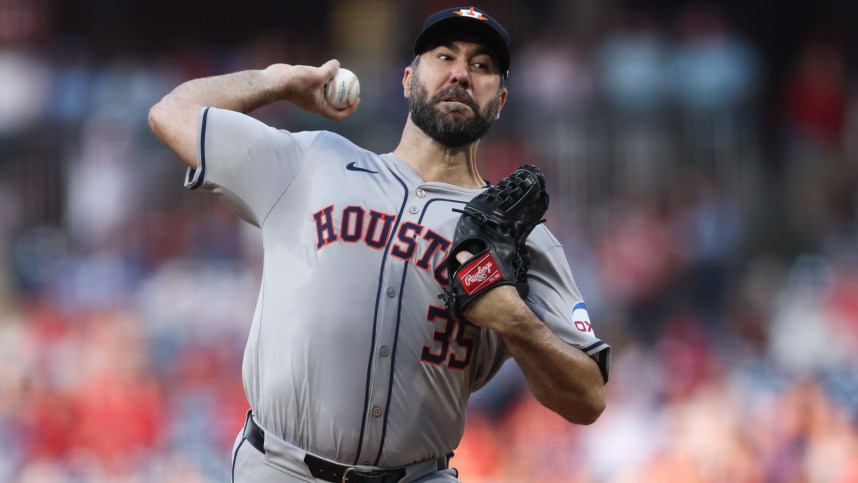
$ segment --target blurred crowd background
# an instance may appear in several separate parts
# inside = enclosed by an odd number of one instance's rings
[[[597,333],[614,348],[607,410],[599,421],[583,428],[567,424],[534,402],[514,363],[472,399],[466,435],[452,462],[465,482],[857,482],[858,478],[858,33],[858,4],[847,0],[720,2],[669,0],[491,0],[479,4],[507,27],[513,38],[508,105],[481,148],[481,173],[494,182],[524,162],[545,170],[551,195],[548,225],[563,243]],[[260,280],[258,234],[209,198],[184,190],[182,164],[150,135],[147,109],[182,80],[282,62],[317,65],[336,57],[362,79],[362,105],[353,117],[336,124],[283,104],[266,107],[256,115],[281,128],[334,130],[379,153],[394,149],[407,113],[400,82],[414,35],[427,14],[456,4],[447,1],[345,0],[222,1],[0,0],[0,482],[228,482],[231,445],[247,410],[240,382],[241,357]]]

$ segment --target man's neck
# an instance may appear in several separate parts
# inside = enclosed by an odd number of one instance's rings
[[[467,145],[456,148],[449,148],[437,142],[411,122],[410,117],[406,122],[400,142],[393,153],[414,169],[426,182],[442,182],[466,188],[478,188],[486,185],[477,170],[476,161],[476,154],[479,140]]]

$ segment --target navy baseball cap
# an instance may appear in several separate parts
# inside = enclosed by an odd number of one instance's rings
[[[509,42],[509,36],[503,26],[483,11],[478,10],[474,7],[458,7],[437,12],[428,17],[425,21],[421,32],[415,41],[414,50],[416,56],[425,51],[432,41],[444,34],[461,32],[471,34],[486,42],[497,55],[502,75],[507,78],[510,61]]]

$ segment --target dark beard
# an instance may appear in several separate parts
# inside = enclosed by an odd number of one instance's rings
[[[418,77],[414,75],[411,81],[411,96],[409,102],[409,112],[413,123],[438,143],[450,148],[454,148],[467,145],[479,139],[487,133],[497,116],[500,103],[500,93],[481,110],[464,88],[458,85],[453,85],[441,91],[428,100],[428,91],[419,84]],[[440,112],[436,106],[444,97],[454,96],[474,112],[473,118],[460,117],[453,114]]]

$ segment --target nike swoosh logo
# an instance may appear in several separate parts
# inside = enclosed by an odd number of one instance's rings
[[[377,173],[379,172],[368,169],[356,166],[356,162],[351,162],[346,165],[346,169],[351,171],[368,172],[366,173],[379,174]]]

